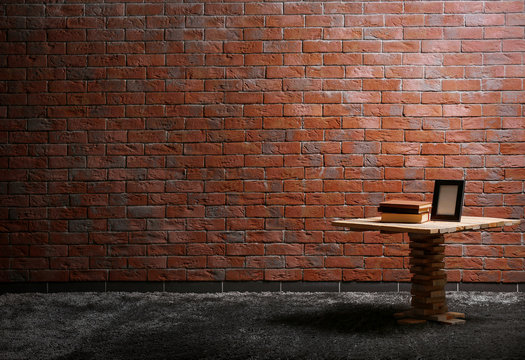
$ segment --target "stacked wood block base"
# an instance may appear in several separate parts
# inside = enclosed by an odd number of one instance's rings
[[[448,324],[456,324],[465,323],[464,314],[461,313],[449,312],[447,307],[445,294],[446,276],[444,269],[444,235],[423,235],[410,233],[410,269],[412,276],[411,301],[412,309],[402,313],[395,314],[400,324],[411,324],[422,323],[430,320]]]

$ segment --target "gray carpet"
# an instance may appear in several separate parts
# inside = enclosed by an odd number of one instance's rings
[[[392,317],[392,313],[407,309],[409,302],[408,293],[225,293],[221,294],[115,293],[3,294],[0,298],[0,359],[288,359],[523,359],[525,355],[525,293],[478,293],[457,292],[448,294],[450,310],[467,313],[467,324],[450,326],[433,323],[413,326],[398,326]]]

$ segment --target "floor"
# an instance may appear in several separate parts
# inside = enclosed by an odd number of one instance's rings
[[[463,325],[450,326],[434,323],[410,326],[398,326],[391,314],[407,309],[410,301],[410,294],[404,293],[227,293],[211,294],[135,293],[110,292],[106,293],[4,294],[0,296],[0,359],[289,359],[525,359],[525,293],[451,292],[447,294],[450,311],[466,312],[467,322]]]

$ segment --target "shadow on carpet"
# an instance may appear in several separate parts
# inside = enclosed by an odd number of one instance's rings
[[[410,299],[408,293],[234,293],[212,294],[134,293],[67,293],[63,294],[7,294],[0,296],[0,359],[292,359],[523,359],[525,355],[525,293],[448,293],[449,309],[467,313],[467,323],[459,326],[448,326],[434,323],[414,326],[398,326],[392,316],[393,313],[407,309]]]
[[[403,311],[406,307],[396,306],[377,306],[362,304],[347,305],[345,304],[338,304],[327,310],[320,311],[316,310],[305,312],[299,311],[274,318],[273,323],[277,325],[286,324],[297,327],[310,328],[322,331],[344,333],[365,333],[369,332],[382,333],[392,331],[397,325],[392,313]]]

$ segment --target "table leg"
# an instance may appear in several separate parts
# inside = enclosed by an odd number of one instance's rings
[[[411,302],[411,310],[401,313],[395,314],[400,324],[412,324],[423,323],[430,320],[448,324],[460,324],[465,322],[463,313],[449,312],[447,307],[445,294],[446,276],[444,269],[444,237],[442,234],[432,235],[424,235],[413,233],[409,233],[410,243],[410,271],[412,275]]]

